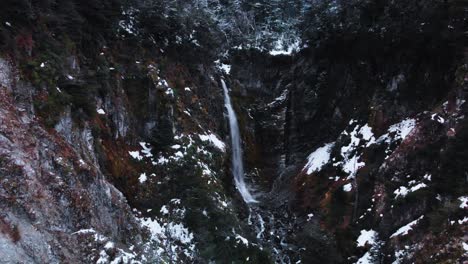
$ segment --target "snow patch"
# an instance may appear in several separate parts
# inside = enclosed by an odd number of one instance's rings
[[[211,142],[213,145],[219,149],[224,152],[226,148],[225,143],[219,139],[216,135],[212,134],[208,134],[206,135],[199,135],[199,137],[202,141],[206,142],[207,141]]]
[[[310,175],[312,173],[318,171],[320,171],[323,166],[329,162],[330,158],[331,149],[332,149],[335,143],[333,141],[332,143],[328,143],[321,147],[317,149],[308,156],[308,161],[303,170],[307,170],[306,173]]]
[[[372,257],[369,251],[365,253],[356,263],[357,264],[373,264],[376,262],[374,262]]]
[[[420,183],[413,186],[408,189],[408,188],[404,186],[400,186],[399,188],[394,191],[395,197],[396,198],[401,197],[399,196],[404,197],[409,194],[409,193],[414,192],[420,189],[425,188],[428,186],[424,183]]]
[[[397,140],[399,139],[404,140],[412,131],[415,128],[416,124],[416,120],[414,119],[408,118],[398,123],[393,125],[389,127],[388,132],[390,133],[394,133],[396,134],[394,139]],[[381,137],[381,138],[386,137],[388,137],[388,134],[386,134]]]
[[[467,209],[468,207],[468,196],[461,196],[463,197],[459,197],[458,200],[462,202],[461,203],[459,207],[462,209]]]
[[[280,96],[274,99],[273,102],[269,103],[268,106],[271,107],[275,106],[283,102],[287,99],[287,94],[288,96],[289,91],[290,90],[287,89],[283,90],[283,91]]]
[[[139,178],[139,182],[142,183],[146,182],[147,181],[147,177],[146,173],[142,173]]]
[[[274,48],[268,53],[273,56],[284,55],[290,55],[300,49],[300,41],[298,41],[298,40],[289,45],[285,45],[285,41],[284,38],[280,38],[280,39],[276,41]]]
[[[237,240],[241,242],[246,246],[250,245],[249,244],[249,241],[245,238],[240,235],[237,234],[236,237],[236,239],[239,239]]]
[[[338,166],[342,166],[342,170],[348,174],[348,179],[355,177],[357,171],[365,165],[364,161],[360,161],[361,155],[362,154],[358,149],[359,145],[363,145],[367,147],[375,143],[375,138],[372,132],[372,128],[367,124],[362,126],[356,125],[353,130],[349,134],[346,130],[340,135],[349,135],[351,140],[349,144],[341,147],[341,156],[343,157],[343,161],[338,162],[333,165]],[[349,124],[351,125],[357,122],[356,120],[351,120]]]
[[[343,190],[346,192],[350,192],[352,189],[352,185],[353,184],[349,183],[343,186]]]
[[[424,214],[417,219],[400,228],[394,233],[389,237],[391,238],[399,236],[404,236],[408,234],[408,232],[412,230],[414,226],[418,224],[418,222],[424,218]]]
[[[370,245],[374,245],[378,236],[377,232],[371,229],[372,230],[361,230],[360,233],[361,231],[360,235],[357,240],[357,245],[358,247],[362,247],[366,246],[366,244]]]
[[[438,122],[442,124],[446,123],[445,122],[445,119],[437,114],[432,114],[431,116],[431,120],[437,121]]]
[[[144,158],[140,155],[140,152],[138,151],[129,151],[130,156],[139,161],[140,161]]]

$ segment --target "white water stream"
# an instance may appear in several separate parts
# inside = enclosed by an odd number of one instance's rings
[[[225,104],[228,114],[229,121],[230,125],[230,130],[232,147],[232,168],[235,184],[243,199],[247,204],[259,202],[252,196],[245,182],[245,178],[242,154],[242,148],[237,118],[234,110],[232,106],[231,101],[225,80],[221,79],[222,88],[224,89]]]

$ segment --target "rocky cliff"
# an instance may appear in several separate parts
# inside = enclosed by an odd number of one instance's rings
[[[0,3],[0,235],[0,263],[462,263],[467,260],[467,123],[468,59],[466,51],[466,3],[458,1],[330,1],[139,1],[51,1],[7,0]],[[222,79],[226,81],[238,121],[243,146],[246,183],[258,202],[245,204],[235,187],[232,171],[229,123],[225,114]]]

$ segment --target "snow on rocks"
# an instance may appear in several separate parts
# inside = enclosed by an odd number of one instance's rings
[[[378,235],[375,231],[371,230],[367,231],[366,230],[362,230],[357,242],[358,243],[358,247],[362,247],[366,245],[370,245],[372,247],[355,263],[358,264],[372,264],[376,263],[375,261],[375,257],[373,254],[374,252],[378,252],[383,243],[382,241],[378,240]]]
[[[362,230],[360,231],[360,235],[357,240],[357,246],[360,247],[364,247],[367,245],[374,245],[376,241],[378,236],[377,232],[371,229],[369,230]]]
[[[129,151],[130,156],[135,159],[139,161],[141,161],[143,158],[143,156],[141,156],[139,151]]]
[[[170,95],[168,96],[174,97],[174,90],[171,88],[167,88],[167,89],[165,93],[166,95]]]
[[[205,142],[208,141],[212,144],[219,149],[224,152],[226,148],[226,147],[225,143],[218,138],[215,134],[209,134],[205,135],[199,135],[199,138],[203,141]]]
[[[428,187],[425,183],[418,183],[415,181],[411,181],[410,180],[409,185],[413,185],[408,188],[404,186],[400,186],[399,188],[394,191],[395,197],[396,198],[400,197],[404,197],[410,193]]]
[[[459,225],[462,225],[468,222],[468,217],[464,217],[464,218],[457,221]]]
[[[290,55],[292,54],[300,48],[300,42],[301,41],[297,40],[288,45],[284,44],[286,43],[286,39],[282,35],[281,38],[276,41],[274,45],[274,48],[268,53],[273,56],[284,55]]]
[[[432,114],[431,116],[431,120],[437,121],[438,122],[442,124],[446,123],[445,122],[445,119],[437,114]]]
[[[374,262],[372,257],[370,253],[370,251],[366,252],[356,263],[357,264],[373,264]]]
[[[414,226],[418,224],[418,222],[422,220],[424,217],[424,215],[421,216],[415,220],[400,228],[394,233],[389,237],[392,238],[400,236],[404,236],[408,234],[413,228]]]
[[[159,256],[169,257],[172,262],[180,263],[179,257],[184,256],[192,260],[196,253],[193,233],[179,221],[185,216],[185,208],[177,208],[170,210],[168,206],[163,206],[160,211],[163,217],[159,218],[143,218],[145,217],[138,218],[140,224],[150,232],[151,239],[158,247],[156,251]],[[180,206],[180,200],[176,199],[171,199],[171,206]]]
[[[137,35],[137,31],[135,26],[137,22],[136,21],[135,14],[137,11],[133,9],[129,9],[129,10],[124,11],[123,10],[122,15],[127,17],[129,19],[119,21],[119,25],[121,29],[122,29],[126,32],[131,35]]]
[[[153,156],[152,152],[151,154],[152,147],[151,149],[150,144],[143,142],[141,142],[139,143],[142,149],[142,150],[133,151],[129,151],[130,156],[134,159],[141,161],[146,157],[147,158],[152,158]]]
[[[142,148],[141,153],[142,153],[144,157],[150,158],[153,157],[153,156],[151,152],[152,148],[151,148],[149,143],[141,142],[139,143]]]
[[[461,196],[463,197],[459,197],[458,200],[461,202],[459,207],[462,209],[467,209],[468,207],[468,196]]]
[[[352,189],[352,184],[351,183],[347,183],[349,184],[345,184],[343,187],[343,190],[346,192],[350,192]]]
[[[231,65],[227,64],[220,63],[222,62],[219,59],[214,62],[218,69],[219,69],[229,75],[231,71]]]
[[[237,233],[236,238],[237,240],[246,246],[250,245],[249,244],[249,241],[245,238],[242,236],[238,234]]]
[[[79,236],[88,236],[100,245],[99,257],[96,262],[96,264],[111,264],[126,263],[137,264],[141,263],[138,259],[137,255],[132,251],[134,247],[130,247],[130,249],[122,249],[116,246],[116,244],[107,237],[99,233],[95,230],[91,228],[78,230],[70,235]]]
[[[146,174],[147,173],[142,173],[139,178],[139,182],[142,183],[146,182],[148,178]]]
[[[335,143],[333,141],[332,143],[328,143],[321,147],[317,149],[308,156],[308,161],[303,170],[305,170],[307,174],[312,174],[313,172],[320,171],[323,166],[329,162],[330,158],[331,149],[332,149]]]
[[[333,166],[341,168],[347,175],[347,179],[351,179],[355,177],[358,170],[366,165],[362,157],[365,150],[373,144],[388,144],[386,151],[387,156],[391,153],[390,145],[397,141],[402,141],[410,135],[416,125],[416,119],[407,118],[398,123],[391,126],[385,134],[376,139],[371,127],[367,124],[361,125],[354,119],[350,120],[349,125],[350,129],[343,131],[336,142],[328,143],[312,152],[308,157],[307,163],[303,169],[308,174],[319,171],[331,160],[339,160],[334,162]],[[340,138],[349,138],[348,144],[340,146],[340,157],[331,157],[331,152],[336,143],[341,141]],[[411,190],[402,189],[401,192],[403,194],[423,188],[427,187],[424,183],[419,185],[413,186]],[[349,191],[351,186],[347,185],[344,188]]]
[[[388,132],[380,137],[377,141],[377,142],[381,142],[383,141],[389,144],[395,141],[400,140],[405,140],[408,136],[412,132],[416,125],[416,120],[411,118],[407,118],[398,123],[395,124],[389,127]]]
[[[343,160],[335,163],[334,166],[341,166],[343,171],[348,174],[348,179],[354,178],[358,170],[366,165],[361,159],[362,152],[358,150],[359,146],[363,145],[367,147],[375,143],[375,138],[372,132],[371,127],[366,124],[362,126],[356,124],[353,130],[349,134],[346,130],[341,135],[348,136],[351,138],[349,145],[342,146],[341,151],[341,155]],[[352,125],[358,122],[355,120],[351,120],[349,124]]]
[[[280,96],[274,99],[273,102],[269,103],[268,106],[270,107],[274,107],[284,102],[287,98],[289,91],[290,90],[287,89],[283,90],[283,91]]]

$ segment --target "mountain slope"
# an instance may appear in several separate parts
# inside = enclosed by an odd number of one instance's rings
[[[465,47],[466,5],[459,1],[297,1],[160,1],[156,0],[56,1],[4,1],[0,5],[0,198],[2,206],[0,217],[0,254],[4,263],[463,263],[467,257],[467,175],[466,158],[468,69]],[[245,204],[234,184],[229,126],[223,95],[222,79],[226,82],[240,129],[246,183],[258,202]]]

